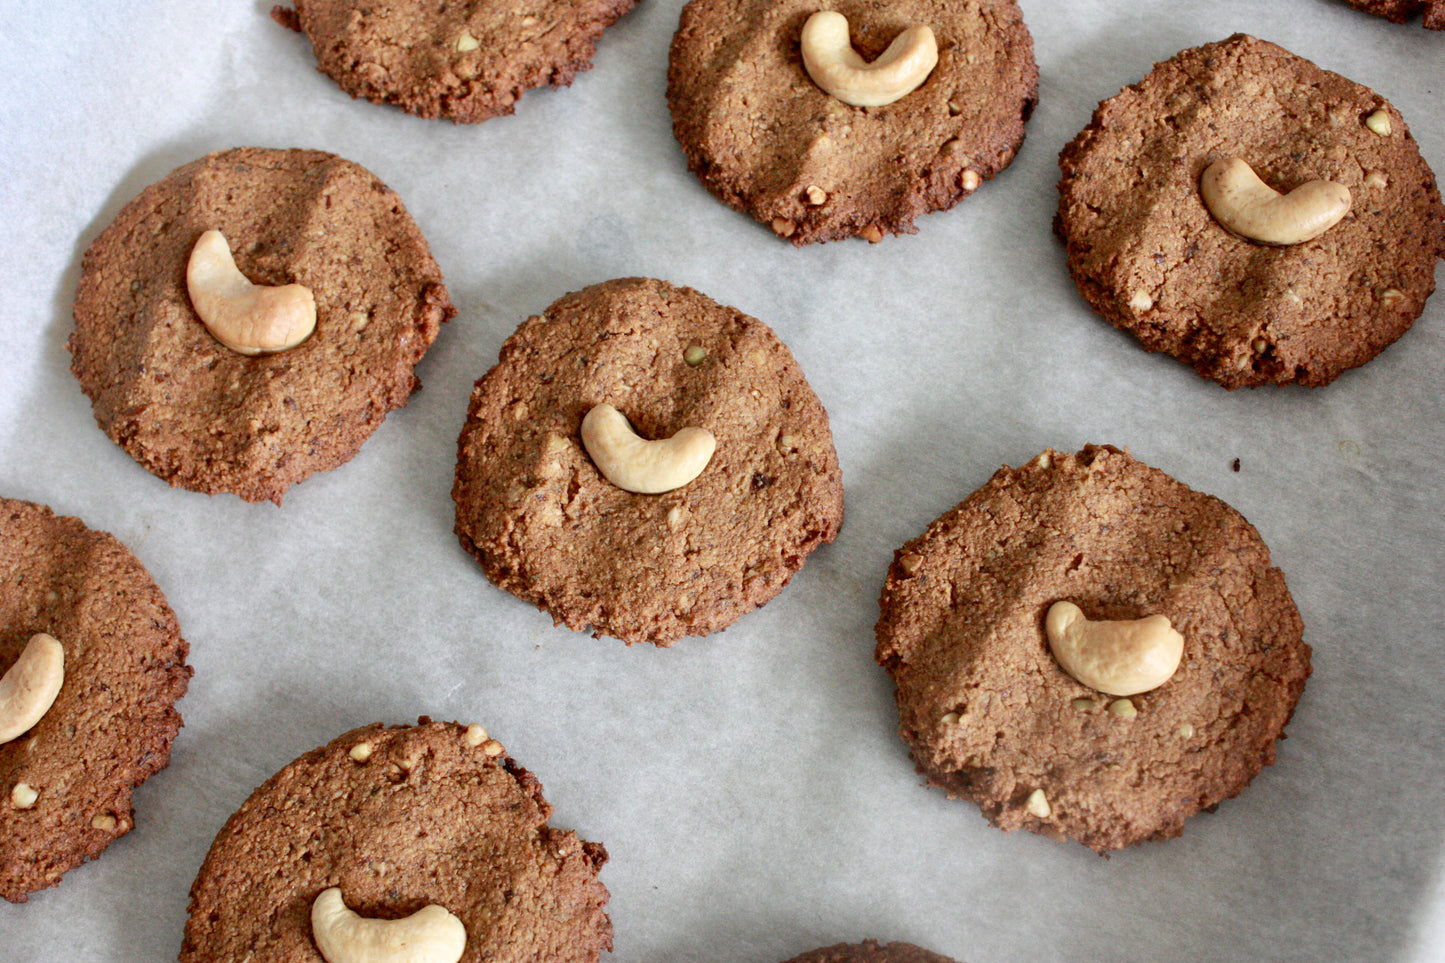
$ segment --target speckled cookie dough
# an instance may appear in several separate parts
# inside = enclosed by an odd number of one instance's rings
[[[349,0],[295,0],[295,11],[277,6],[271,14],[282,24],[304,32],[311,41],[320,69],[352,96],[399,107],[417,116],[471,123],[514,112],[516,101],[525,91],[548,84],[554,87],[570,86],[576,74],[591,67],[596,45],[603,31],[632,8],[636,0],[473,0],[467,3],[436,3],[423,0],[395,0],[381,5]]]
[[[975,802],[995,826],[1078,840],[1099,853],[1179,835],[1187,818],[1239,793],[1269,763],[1310,674],[1310,652],[1294,602],[1258,533],[1234,510],[1113,448],[1089,446],[1077,454],[1044,453],[1020,469],[1006,468],[896,553],[882,593],[876,657],[896,682],[901,734],[920,772],[951,795]],[[1121,696],[1086,685],[1054,656],[1046,616],[1060,602],[1074,603],[1093,622],[1164,617],[1183,638],[1182,658],[1166,681],[1147,691]]]
[[[424,717],[414,726],[369,726],[353,730],[292,762],[252,793],[216,837],[193,886],[180,962],[249,961],[253,963],[321,963],[317,942],[333,934],[333,927],[311,915],[318,898],[335,886],[346,909],[368,920],[398,920],[433,906],[428,915],[453,915],[464,932],[464,961],[591,963],[612,946],[612,926],[604,910],[609,896],[597,873],[608,857],[604,847],[547,825],[552,811],[535,776],[514,762],[482,726],[432,722]]]
[[[684,9],[670,55],[668,97],[675,133],[692,169],[707,189],[733,208],[745,211],[796,245],[859,236],[875,242],[887,234],[913,233],[916,216],[953,206],[1009,165],[1024,139],[1024,125],[1037,101],[1038,79],[1031,38],[1014,0],[907,0],[881,5],[852,0],[823,8],[811,0],[691,0]],[[799,43],[809,16],[824,9],[846,16],[853,46],[872,62],[906,29],[927,26],[935,40],[937,63],[918,87],[886,106],[854,106],[825,91],[809,74]]]
[[[498,364],[476,384],[461,436],[454,491],[457,535],[496,585],[550,612],[555,621],[626,640],[668,646],[681,637],[719,631],[778,594],[818,545],[834,541],[843,517],[843,489],[826,413],[787,348],[766,325],[693,290],[653,279],[612,280],[566,296],[522,325],[503,346]],[[712,434],[716,447],[697,477],[663,493],[627,491],[602,473],[583,436],[584,416],[603,403],[614,406],[642,439],[661,440],[691,428]]]
[[[391,411],[404,405],[420,384],[413,371],[453,311],[441,274],[420,232],[395,193],[359,165],[320,151],[240,148],[208,155],[173,172],[132,201],[86,251],[74,309],[76,328],[68,343],[77,377],[103,430],[149,471],[177,486],[209,494],[231,492],[248,501],[276,501],[294,482],[348,462]],[[245,284],[305,287],[314,303],[315,330],[289,350],[248,356],[222,342],[199,314],[189,273],[197,243],[210,230],[220,230]]]
[[[1435,180],[1399,112],[1376,93],[1262,40],[1239,35],[1182,52],[1098,107],[1091,122],[1061,154],[1061,197],[1056,229],[1067,246],[1069,268],[1085,301],[1112,324],[1131,333],[1149,350],[1170,353],[1227,388],[1289,383],[1320,387],[1371,359],[1410,328],[1434,288],[1434,265],[1445,253],[1445,212]],[[1302,213],[1315,202],[1299,202],[1314,181],[1346,190],[1352,201],[1342,220],[1312,239],[1248,239],[1208,207],[1202,190],[1212,164],[1235,158],[1248,165],[1271,193],[1297,193],[1281,205]]]
[[[23,656],[36,634],[48,635],[56,644],[59,687],[48,690],[53,701],[33,723],[5,724],[18,701],[0,708],[0,817],[0,897],[24,903],[29,893],[56,885],[67,871],[96,856],[134,827],[133,789],[166,766],[182,720],[174,704],[185,693],[192,670],[185,664],[188,650],[172,610],[142,564],[111,535],[86,528],[79,519],[54,515],[48,508],[23,501],[0,499],[0,669],[13,687],[22,661],[38,658],[36,651]]]

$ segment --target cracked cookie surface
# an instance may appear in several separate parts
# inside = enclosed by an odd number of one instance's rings
[[[56,885],[66,871],[95,856],[134,826],[133,790],[169,763],[171,745],[182,723],[174,703],[185,694],[192,671],[186,663],[188,648],[170,606],[140,561],[110,534],[89,529],[77,518],[55,515],[49,508],[24,501],[0,499],[0,674],[11,669],[34,633],[48,633],[64,648],[64,680],[52,707],[27,732],[0,746],[0,897],[22,903],[30,892]],[[16,785],[22,784],[35,793],[30,806],[16,806]]]
[[[317,894],[336,885],[349,909],[367,918],[401,918],[431,903],[445,908],[463,922],[467,936],[463,959],[515,963],[538,960],[589,963],[611,948],[613,927],[604,911],[609,896],[597,873],[608,857],[604,847],[547,825],[553,809],[542,796],[542,784],[478,726],[434,722],[424,717],[414,726],[366,725],[296,759],[254,791],[218,833],[193,885],[180,963],[245,960],[261,963],[323,961],[311,934],[310,911]]]
[[[1193,490],[1115,448],[1091,446],[1074,455],[1047,451],[1021,469],[1006,468],[896,553],[882,593],[875,657],[896,682],[901,733],[920,772],[951,795],[974,801],[995,826],[1079,841],[1101,853],[1148,840],[1178,836],[1189,816],[1237,794],[1275,757],[1275,745],[1294,710],[1310,671],[1310,649],[1284,580],[1255,529],[1224,502]],[[1185,638],[1184,656],[1173,677],[1154,690],[1121,701],[1092,690],[1065,673],[1052,656],[1043,625],[1048,607],[1060,600],[1073,601],[1092,619],[1132,619],[1163,614]]]
[[[1147,350],[1167,352],[1227,388],[1287,383],[1319,386],[1368,361],[1408,330],[1433,290],[1436,260],[1445,255],[1445,214],[1435,180],[1399,112],[1376,93],[1263,40],[1239,35],[1182,52],[1098,107],[1090,124],[1060,154],[1062,173],[1056,230],[1067,246],[1069,268],[1084,300],[1113,325],[1133,334]],[[1232,236],[1213,219],[1200,198],[1200,176],[1211,163],[1229,157],[1243,158],[1270,187],[1283,193],[1316,178],[1345,185],[1353,196],[1352,208],[1342,221],[1312,241],[1281,247],[1267,247]]]
[[[748,213],[796,245],[859,236],[875,241],[887,234],[913,233],[916,216],[951,207],[1008,166],[1024,139],[1024,125],[1037,101],[1038,75],[1030,36],[1014,0],[900,0],[885,6],[852,0],[829,7],[848,18],[853,46],[872,62],[904,28],[929,25],[937,38],[938,63],[921,86],[889,106],[862,108],[847,105],[819,89],[805,70],[798,42],[804,23],[820,7],[811,0],[692,0],[683,10],[670,55],[668,93],[674,131],[691,168],[708,190],[732,207]]]
[[[503,345],[497,365],[476,383],[461,436],[454,489],[457,534],[494,584],[550,612],[556,622],[625,640],[667,646],[683,636],[716,632],[777,595],[819,544],[834,541],[842,520],[843,496],[839,468],[825,411],[787,348],[765,324],[691,290],[654,279],[613,280],[562,297],[542,315],[527,320]],[[683,487],[661,494],[636,494],[616,487],[601,476],[580,440],[580,422],[592,407],[605,402],[615,405],[644,439],[668,438],[686,426],[705,428],[716,436],[717,450],[701,474]]]
[[[578,72],[589,69],[602,32],[633,7],[636,0],[545,0],[523,3],[512,0],[474,0],[464,3],[440,3],[418,0],[370,4],[349,0],[295,0],[295,12],[278,7],[272,14],[279,22],[303,31],[311,41],[320,69],[352,96],[399,107],[417,116],[473,123],[514,111],[517,100],[525,91],[548,84],[554,87],[569,86]]]
[[[232,492],[248,501],[279,500],[290,485],[350,460],[391,411],[403,406],[421,385],[413,371],[454,309],[426,242],[398,196],[363,167],[323,151],[238,148],[198,158],[142,192],[86,250],[74,310],[76,328],[68,343],[72,366],[103,430],[149,471],[177,486],[209,494]],[[316,298],[317,328],[301,345],[275,354],[246,356],[226,348],[207,330],[191,304],[185,276],[196,239],[209,228],[223,232],[242,273],[256,285],[304,284]]]

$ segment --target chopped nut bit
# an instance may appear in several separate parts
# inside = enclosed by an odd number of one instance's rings
[[[792,220],[781,217],[775,217],[771,223],[771,229],[780,236],[785,237],[789,237],[796,231],[796,225]]]
[[[100,813],[93,817],[91,821],[91,826],[96,829],[108,832],[113,831],[118,825],[116,817],[108,813]]]
[[[1130,296],[1129,307],[1135,310],[1140,311],[1148,310],[1153,307],[1154,302],[1151,296],[1147,292],[1139,291]]]
[[[1044,791],[1040,788],[1034,790],[1027,799],[1026,808],[1029,813],[1041,819],[1049,818],[1051,814],[1051,807]]]
[[[921,565],[923,560],[922,556],[912,553],[908,553],[901,556],[899,560],[899,566],[906,575],[911,576],[917,572]]]
[[[1392,124],[1389,114],[1383,110],[1376,110],[1365,119],[1365,125],[1372,131],[1381,136],[1388,137],[1392,132]]]
[[[942,716],[940,720],[941,725],[952,726],[957,724],[961,717],[955,712],[949,712]]]
[[[1188,739],[1194,737],[1195,730],[1192,724],[1186,722],[1178,725],[1175,730],[1175,734],[1182,739]]]
[[[1380,299],[1385,306],[1393,306],[1404,299],[1404,294],[1397,289],[1389,288],[1380,293]]]
[[[18,782],[13,788],[11,794],[11,802],[16,809],[28,809],[34,806],[38,798],[39,792],[24,782]]]
[[[1092,711],[1097,707],[1095,702],[1092,698],[1083,697],[1072,700],[1071,704],[1074,709],[1080,711]]]
[[[477,50],[480,45],[478,40],[467,31],[463,31],[457,40],[456,47],[459,52],[467,52]]]
[[[465,731],[464,739],[467,745],[474,747],[482,744],[489,738],[488,733],[486,729],[478,724],[470,724]]]
[[[488,756],[493,757],[499,756],[505,751],[503,745],[499,742],[493,739],[488,739],[482,746],[483,750]]]
[[[859,230],[859,235],[870,243],[879,243],[883,238],[883,233],[877,225],[870,224]]]
[[[350,758],[357,762],[366,762],[373,755],[374,747],[369,743],[364,742],[353,746],[349,752]]]
[[[974,191],[981,185],[981,176],[975,171],[970,169],[963,171],[960,177],[960,183],[962,188],[967,191]]]
[[[1110,703],[1106,710],[1111,714],[1123,719],[1133,719],[1137,714],[1137,710],[1133,702],[1128,698],[1121,698]]]
[[[708,354],[707,350],[700,345],[692,345],[684,350],[684,357],[685,363],[692,367],[697,367],[707,358]]]
[[[812,206],[820,206],[825,203],[828,197],[827,192],[817,185],[811,185],[806,189],[805,194],[807,203]]]

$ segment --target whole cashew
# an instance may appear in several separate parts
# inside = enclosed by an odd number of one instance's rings
[[[687,484],[698,476],[708,464],[716,448],[716,439],[709,430],[693,427],[682,428],[669,439],[645,440],[636,435],[621,412],[609,403],[603,403],[592,408],[583,419],[581,433],[583,444],[604,477],[618,487],[630,492],[652,494],[670,491]]]
[[[331,887],[319,894],[313,903],[311,915],[312,935],[326,963],[457,963],[465,949],[466,939],[465,927],[458,918],[440,905],[429,905],[403,919],[365,919],[346,907],[339,888]]]
[[[34,726],[52,706],[62,686],[64,678],[64,651],[60,642],[46,633],[38,633],[32,636],[19,658],[0,679],[0,745],[13,740]]]
[[[930,27],[923,25],[911,27],[901,32],[874,62],[867,64],[852,46],[848,21],[841,13],[820,10],[809,17],[801,31],[800,46],[805,67],[809,75],[819,87],[842,102],[859,107],[874,107],[894,103],[920,86],[935,67],[938,57],[936,40]]]
[[[1173,629],[1167,617],[1156,615],[1130,621],[1089,621],[1078,606],[1068,601],[1058,601],[1051,606],[1046,616],[1045,627],[1050,649],[1063,669],[1082,684],[1110,695],[1125,696],[1146,692],[1163,684],[1174,674],[1182,658],[1184,640],[1182,635]]]
[[[187,288],[193,306],[210,333],[226,347],[247,356],[283,351],[298,345],[313,332],[316,322],[316,306],[311,290],[297,283],[274,287],[253,284],[238,270],[224,235],[219,230],[209,230],[203,233],[192,250],[187,267]]]
[[[1201,177],[1200,188],[1204,204],[1217,222],[1229,232],[1245,239],[1272,246],[1287,246],[1314,239],[1340,221],[1350,209],[1352,200],[1349,188],[1331,181],[1315,180],[1299,185],[1287,195],[1280,195],[1261,180],[1247,162],[1237,157],[1218,160],[1208,166]]]

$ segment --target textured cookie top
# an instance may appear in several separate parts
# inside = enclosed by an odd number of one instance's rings
[[[486,0],[452,4],[412,0],[371,5],[352,0],[295,0],[294,24],[283,8],[277,8],[277,18],[304,31],[312,44],[320,69],[352,96],[394,105],[423,118],[446,118],[460,122],[478,122],[500,114],[510,114],[522,92],[546,84],[568,86],[578,72],[589,68],[601,33],[635,5],[635,0],[545,0],[523,3],[512,0]]]
[[[1077,839],[1099,852],[1180,834],[1189,815],[1239,793],[1275,755],[1275,745],[1302,692],[1311,665],[1297,610],[1258,533],[1234,510],[1111,447],[1089,447],[1074,456],[1046,452],[1019,470],[1006,468],[896,553],[882,594],[876,658],[896,681],[901,731],[921,772],[951,794],[974,800],[997,826]],[[1051,654],[1044,627],[1046,610],[1060,599],[1074,602],[1091,619],[1125,620],[1163,614],[1185,638],[1183,659],[1173,677],[1154,690],[1117,701],[1068,676]]]
[[[883,5],[852,0],[827,7],[847,17],[854,47],[871,62],[904,30],[915,25],[929,25],[936,37],[939,62],[921,86],[890,106],[863,108],[850,106],[825,93],[806,73],[798,45],[803,23],[820,8],[814,0],[693,0],[684,8],[671,51],[668,94],[675,132],[693,170],[711,192],[736,209],[746,211],[797,245],[860,235],[876,241],[885,234],[912,233],[917,215],[950,207],[1007,166],[1023,141],[1024,125],[1037,99],[1038,76],[1030,37],[1014,0],[905,0]]]
[[[833,541],[841,524],[843,499],[839,469],[825,412],[790,353],[766,325],[689,289],[649,279],[622,279],[569,294],[521,325],[503,346],[498,364],[476,384],[461,437],[453,496],[457,504],[456,532],[495,584],[545,609],[571,628],[666,646],[681,637],[717,631],[777,595],[818,544]],[[580,441],[580,422],[591,408],[606,401],[617,407],[644,439],[668,438],[686,426],[712,431],[718,447],[704,471],[686,486],[661,494],[637,494],[618,488],[601,475]]]
[[[255,791],[219,832],[192,888],[180,963],[249,960],[253,963],[321,963],[309,923],[312,904],[321,891],[338,886],[348,907],[365,918],[398,919],[434,903],[458,917],[467,931],[464,961],[594,961],[611,946],[611,924],[603,910],[609,894],[596,875],[608,856],[602,846],[546,825],[552,811],[535,776],[514,763],[481,728],[422,721],[416,726],[368,726],[348,733],[292,762]]]
[[[75,306],[72,366],[105,432],[151,472],[175,485],[210,494],[230,491],[249,501],[279,500],[290,484],[347,462],[391,410],[401,407],[420,385],[412,371],[454,311],[426,242],[395,193],[355,163],[319,151],[240,148],[208,155],[173,172],[132,201],[86,251]],[[317,308],[316,330],[306,341],[280,354],[241,355],[217,342],[197,315],[187,290],[186,270],[195,241],[209,228],[223,232],[241,272],[256,285],[303,284],[313,292]]]
[[[28,893],[55,885],[66,871],[99,853],[133,827],[132,789],[168,764],[170,747],[182,722],[174,703],[185,693],[192,670],[184,663],[189,648],[180,635],[175,616],[143,565],[111,535],[87,529],[77,518],[55,516],[48,508],[23,501],[0,500],[0,674],[11,670],[32,636],[43,631],[60,642],[64,650],[64,681],[52,706],[29,731],[0,746],[0,897],[23,903]]]
[[[1384,17],[1395,23],[1404,23],[1419,14],[1423,14],[1423,26],[1429,29],[1445,30],[1445,0],[1347,0],[1350,4],[1356,8],[1378,16]]]
[[[872,939],[856,944],[838,944],[813,950],[790,959],[784,963],[956,963],[951,959],[909,943],[895,942],[880,944]]]
[[[1085,301],[1112,323],[1134,334],[1149,350],[1166,351],[1228,388],[1274,383],[1327,384],[1345,370],[1365,363],[1410,328],[1433,290],[1435,261],[1445,253],[1445,213],[1435,181],[1398,111],[1377,94],[1269,43],[1239,34],[1225,41],[1184,51],[1098,107],[1089,126],[1061,153],[1061,199],[1056,228],[1068,247],[1069,267]],[[1270,248],[1232,235],[1216,222],[1200,198],[1200,177],[1211,162],[1239,156],[1272,188],[1283,193],[1316,179],[1343,184],[1354,202],[1345,219],[1312,241]]]

